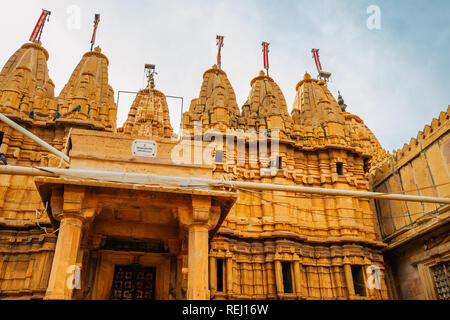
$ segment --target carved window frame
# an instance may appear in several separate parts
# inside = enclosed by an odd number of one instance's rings
[[[437,300],[438,298],[433,278],[433,274],[431,268],[441,263],[448,263],[450,260],[450,242],[446,242],[432,249],[428,252],[424,252],[419,255],[415,256],[412,260],[412,264],[416,266],[418,271],[419,278],[422,284],[424,293],[425,299],[430,300]]]
[[[96,270],[95,277],[92,299],[95,300],[109,300],[113,284],[114,270],[116,265],[130,265],[136,262],[136,257],[138,257],[139,265],[146,267],[152,267],[156,268],[155,290],[155,300],[169,300],[170,269],[170,257],[168,254],[160,253],[126,252],[121,252],[106,250],[102,250],[100,253],[100,260]]]

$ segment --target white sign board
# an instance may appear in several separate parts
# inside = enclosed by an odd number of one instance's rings
[[[152,158],[156,157],[157,151],[157,144],[155,141],[147,140],[134,140],[132,144],[132,153],[134,156],[143,157],[152,157]]]

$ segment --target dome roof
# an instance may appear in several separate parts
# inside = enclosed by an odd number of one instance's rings
[[[68,82],[59,95],[58,98],[61,108],[60,112],[62,115],[61,119],[75,119],[79,120],[83,123],[89,124],[99,129],[113,130],[115,126],[117,107],[114,101],[114,93],[112,88],[108,82],[108,66],[109,62],[106,56],[102,54],[100,48],[96,47],[93,51],[88,52],[84,54],[81,60],[73,72]]]
[[[48,104],[50,99],[54,98],[54,83],[50,78],[48,72],[47,61],[49,57],[48,53],[39,43],[26,43],[13,54],[7,62],[0,73],[0,111],[5,113],[26,115],[36,107],[41,112],[47,112]]]
[[[54,83],[49,77],[47,63],[49,56],[48,52],[40,44],[30,43],[26,43],[12,55],[3,68],[0,74],[0,91],[13,90],[26,95],[31,98],[37,95],[43,98],[54,98]]]
[[[0,112],[10,115],[14,115],[19,117],[28,121],[45,121],[53,118],[56,110],[56,104],[54,100],[54,90],[55,86],[49,76],[47,67],[48,53],[39,43],[26,43],[19,48],[8,60],[0,73]]]
[[[259,75],[250,82],[251,88],[248,98],[242,108],[242,112],[240,122],[240,126],[247,128],[254,128],[255,130],[268,129],[280,129],[284,131],[289,131],[292,124],[292,120],[289,115],[287,108],[286,101],[282,92],[274,80],[270,77],[265,75],[263,71],[260,71]]]
[[[384,149],[382,147],[378,140],[373,133],[359,117],[355,115],[348,112],[344,112],[348,132],[347,134],[351,137],[352,145],[353,147],[357,147],[365,155],[370,155],[371,161],[371,167],[375,167],[373,165],[384,160],[388,156],[388,152]]]
[[[340,145],[345,146],[346,140],[344,129],[345,125],[345,118],[340,107],[326,86],[324,81],[320,80],[312,79],[308,73],[305,73],[304,78],[296,86],[296,94],[293,105],[291,114],[294,122],[293,135],[301,140],[306,147],[315,147],[321,145],[322,147],[327,144]]]
[[[308,73],[305,72],[304,79],[299,82],[296,87],[296,94],[292,109],[292,114],[300,112],[301,117],[296,119],[296,123],[300,122],[303,126],[319,125],[323,123],[333,122],[337,124],[344,124],[345,120],[341,108],[328,89],[323,80],[312,79]]]
[[[360,118],[348,112],[343,111],[343,98],[340,105],[327,88],[326,83],[322,80],[312,79],[308,73],[305,73],[304,78],[296,86],[297,91],[292,109],[292,116],[294,123],[293,136],[301,141],[301,144],[309,148],[323,148],[327,146],[337,148],[351,149],[364,157],[380,159],[387,153],[381,146],[375,136]]]
[[[108,83],[108,66],[109,62],[106,56],[102,54],[100,48],[96,47],[94,51],[90,51],[85,53],[72,74],[67,84],[65,85],[58,98],[63,99],[68,99],[76,97],[81,97],[99,101],[102,96],[107,94],[110,87]],[[91,80],[86,86],[85,82],[89,76]]]
[[[229,81],[225,72],[215,65],[211,68],[204,72],[200,93],[198,98],[192,100],[189,110],[183,116],[183,126],[187,129],[192,128],[195,121],[201,121],[204,130],[212,128],[221,130],[225,130],[229,127],[236,127],[236,120],[239,115],[239,109],[237,105],[235,93]]]
[[[160,91],[153,89],[143,89],[138,92],[129,112],[128,117],[122,128],[118,128],[118,132],[141,136],[148,136],[170,138],[172,135],[173,129],[170,124],[169,111],[165,95]]]

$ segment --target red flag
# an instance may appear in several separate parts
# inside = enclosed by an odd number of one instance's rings
[[[93,46],[95,42],[96,34],[98,25],[100,21],[100,16],[99,14],[95,14],[94,27],[93,34],[91,40],[91,52],[93,47]]]
[[[42,30],[46,20],[50,13],[50,11],[44,10],[43,10],[31,35],[29,41],[34,42],[36,41],[39,35]]]
[[[268,56],[269,48],[268,50],[269,43],[265,42],[262,42],[263,50],[263,59],[264,67],[267,71],[269,68],[269,61]]]
[[[217,65],[220,70],[221,68],[221,47],[223,47],[223,42],[224,36],[217,35],[216,37],[217,43],[216,41],[216,45],[218,45]]]
[[[319,58],[319,54],[318,53],[319,49],[312,49],[313,57],[315,61],[316,66],[319,73],[322,69]]]

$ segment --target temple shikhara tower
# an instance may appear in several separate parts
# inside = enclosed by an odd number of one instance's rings
[[[31,134],[27,135],[4,120],[0,121],[0,152],[6,160],[0,163],[0,299],[388,299],[449,299],[449,204],[426,202],[431,196],[441,199],[450,197],[449,180],[450,144],[448,137],[450,111],[444,111],[402,149],[391,153],[384,150],[373,133],[356,114],[357,106],[347,107],[340,93],[336,99],[327,87],[327,73],[320,70],[317,80],[307,73],[299,76],[294,101],[286,101],[274,75],[268,77],[268,64],[249,81],[248,98],[244,103],[237,101],[234,89],[220,63],[193,77],[201,89],[181,118],[181,131],[175,134],[170,121],[168,103],[163,88],[156,89],[152,74],[146,88],[138,88],[124,125],[118,127],[116,121],[117,107],[108,78],[109,60],[98,46],[84,53],[61,92],[56,96],[47,65],[50,55],[38,39],[20,47],[7,61],[0,73],[0,113]],[[372,192],[428,197],[423,203],[363,196]],[[335,193],[306,191],[314,188]]]

